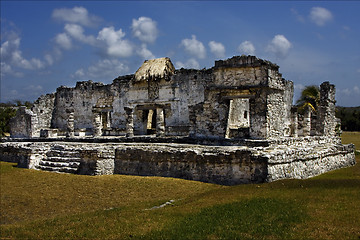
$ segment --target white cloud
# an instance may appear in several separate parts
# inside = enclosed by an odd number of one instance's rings
[[[291,42],[283,35],[276,35],[272,40],[270,44],[267,47],[267,51],[274,53],[277,57],[282,58],[286,57],[287,56],[289,51],[292,46]]]
[[[358,86],[354,86],[353,90],[356,94],[360,94],[360,88]]]
[[[77,24],[66,24],[64,28],[65,29],[65,33],[58,34],[55,40],[59,46],[64,49],[70,49],[72,46],[72,38],[78,41],[89,45],[97,48],[101,48],[103,53],[108,57],[128,57],[132,55],[134,46],[128,40],[122,39],[125,37],[125,33],[120,29],[116,31],[113,26],[109,27],[105,27],[101,30],[99,32],[96,38],[92,35],[85,35],[83,27]],[[145,49],[144,48],[142,54],[146,54]]]
[[[97,40],[103,41],[105,48],[105,52],[108,56],[117,57],[127,57],[131,56],[133,51],[133,47],[131,43],[128,41],[123,39],[124,35],[126,34],[122,32],[122,29],[115,31],[113,26],[109,27],[106,27],[101,30],[98,34]]]
[[[145,60],[152,59],[156,58],[155,57],[151,51],[147,49],[147,45],[146,44],[142,44],[140,48],[137,50],[137,54]]]
[[[198,58],[203,59],[206,57],[206,51],[204,46],[203,43],[197,40],[195,34],[194,36],[193,34],[191,39],[183,39],[181,42],[181,46],[183,46],[184,47],[186,52]]]
[[[62,33],[58,34],[55,38],[55,42],[62,48],[66,50],[68,50],[72,48],[72,42],[70,37],[65,33]]]
[[[39,85],[31,85],[27,86],[23,89],[30,92],[34,92],[35,95],[39,95],[37,94],[40,93],[43,91],[43,87]]]
[[[75,73],[71,75],[72,78],[79,79],[83,79],[84,75],[85,77],[84,69],[82,68],[80,69],[78,69]]]
[[[319,26],[323,26],[327,23],[333,19],[333,17],[332,13],[328,10],[324,8],[320,7],[315,7],[311,8],[310,14],[309,16],[311,21],[315,23],[315,24]]]
[[[210,49],[210,50],[216,57],[221,58],[225,57],[225,48],[223,44],[218,42],[212,41],[210,41],[208,45],[209,45]]]
[[[293,15],[294,15],[299,22],[305,22],[305,18],[301,15],[298,13],[296,9],[292,8],[291,11]]]
[[[359,86],[355,86],[351,88],[340,89],[339,87],[336,91],[336,95],[337,105],[340,106],[359,106],[360,100],[360,90]]]
[[[192,58],[188,60],[184,63],[179,61],[175,63],[175,65],[177,69],[182,68],[195,69],[199,69],[200,67],[199,63],[194,59]]]
[[[17,77],[23,77],[24,75],[23,73],[19,72],[13,70],[12,67],[4,62],[1,62],[1,66],[0,70],[1,72],[0,76],[3,77],[5,77],[7,75],[11,75]]]
[[[52,55],[48,54],[47,53],[44,57],[44,58],[50,66],[51,65],[54,63],[54,59]]]
[[[143,42],[149,43],[153,43],[156,39],[158,35],[157,23],[150,18],[146,17],[141,17],[138,19],[133,19],[131,28],[132,28],[133,35],[139,39]]]
[[[351,88],[341,89],[338,90],[339,92],[348,96],[353,95],[360,95],[360,88],[358,86],[354,86],[351,90]]]
[[[12,71],[11,66],[3,62],[1,62],[1,76],[3,76],[3,75],[12,73]]]
[[[122,28],[117,31],[115,31],[113,26],[110,27],[106,27],[101,30],[98,34],[98,35],[97,39],[105,41],[108,45],[112,45],[118,42],[119,40],[120,42],[122,38],[125,37],[125,33],[122,32]]]
[[[349,96],[351,94],[351,90],[347,88],[345,89],[341,89],[340,92],[344,94]]]
[[[294,89],[296,90],[300,90],[301,91],[306,87],[302,84],[294,84]]]
[[[241,54],[250,55],[255,55],[255,48],[253,44],[251,44],[253,43],[249,41],[245,41],[243,42],[239,45],[238,50]]]
[[[104,59],[106,60],[102,60],[98,61],[95,65],[89,66],[86,71],[83,68],[79,69],[73,74],[71,76],[72,78],[77,79],[88,80],[86,79],[99,80],[108,80],[127,73],[129,72],[129,67],[126,65],[115,59],[110,60],[108,59]]]
[[[2,44],[0,49],[2,62],[6,64],[2,66],[9,72],[9,67],[6,66],[6,65],[10,66],[10,69],[14,66],[24,69],[32,70],[39,69],[43,68],[45,66],[44,62],[36,58],[32,58],[29,60],[23,57],[20,48],[20,43],[21,39],[19,37],[17,38],[6,41]]]
[[[94,26],[98,24],[101,20],[100,18],[94,15],[88,13],[87,9],[83,7],[75,7],[71,9],[67,8],[55,9],[52,14],[52,18],[56,20],[72,23],[79,24],[85,26]]]
[[[74,24],[66,24],[64,28],[67,33],[68,34],[75,39],[79,41],[90,45],[94,45],[96,44],[96,40],[94,36],[90,35],[88,36],[84,35],[84,30],[80,25]]]

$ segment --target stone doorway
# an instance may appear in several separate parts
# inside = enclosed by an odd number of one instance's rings
[[[146,134],[149,135],[156,134],[156,118],[157,120],[156,113],[156,109],[148,109],[150,110],[146,110],[145,115],[147,116],[146,119]]]
[[[229,111],[228,116],[227,127],[226,131],[225,138],[242,137],[247,137],[249,133],[250,121],[249,103],[249,99],[247,98],[235,98],[230,100],[229,105]]]
[[[143,122],[145,130],[144,133],[147,135],[151,135],[156,134],[156,136],[163,136],[165,132],[165,122],[164,109],[163,107],[153,106],[145,106],[143,110]]]

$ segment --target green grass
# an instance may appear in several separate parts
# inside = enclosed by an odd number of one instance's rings
[[[0,238],[5,239],[84,239],[92,238],[103,239],[360,239],[360,155],[357,159],[358,164],[353,167],[337,170],[306,180],[284,180],[271,183],[240,185],[231,187],[170,178],[113,175],[109,176],[84,176],[53,173],[16,168],[15,164],[0,162]],[[343,143],[353,142],[360,149],[360,133],[343,133]],[[147,210],[154,206],[158,206],[172,199],[175,200],[174,204],[159,209]]]
[[[359,155],[360,153],[360,132],[343,132],[342,135],[342,143],[345,144],[353,143],[355,145],[356,149],[356,154]]]

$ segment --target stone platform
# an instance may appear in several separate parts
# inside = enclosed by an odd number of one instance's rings
[[[288,138],[264,141],[250,140],[244,141],[235,146],[230,142],[222,142],[223,147],[212,140],[213,145],[208,145],[211,140],[202,140],[191,144],[183,143],[184,139],[178,138],[170,138],[161,142],[148,137],[143,139],[98,138],[90,140],[85,138],[81,139],[28,139],[5,141],[0,144],[0,161],[17,162],[19,167],[50,171],[91,175],[117,174],[172,177],[226,185],[233,185],[245,183],[256,183],[269,182],[281,179],[292,178],[302,179],[318,175],[331,170],[355,165],[354,145],[342,145],[339,141],[325,137],[308,137]]]

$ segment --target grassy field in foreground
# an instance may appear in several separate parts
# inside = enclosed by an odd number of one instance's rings
[[[5,239],[11,238],[54,239],[83,239],[87,238],[110,239],[360,239],[360,156],[357,155],[357,165],[353,167],[337,170],[306,180],[284,180],[271,183],[242,185],[230,187],[171,178],[147,177],[114,175],[110,176],[83,176],[45,172],[16,168],[15,164],[0,162],[0,238]],[[360,133],[343,133],[343,143],[353,142],[360,150]],[[173,204],[160,208],[151,209],[170,200],[175,200]]]

